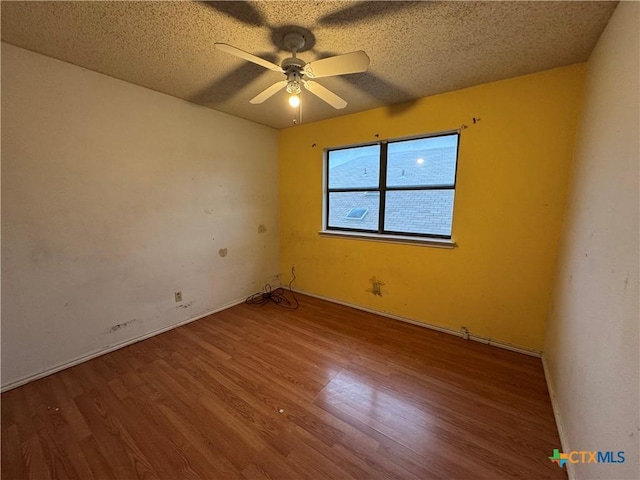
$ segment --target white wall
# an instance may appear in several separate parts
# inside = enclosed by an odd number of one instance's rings
[[[73,360],[224,307],[257,291],[278,272],[277,131],[2,43],[2,386],[7,386]],[[183,291],[183,303],[173,302],[176,290]]]
[[[639,213],[640,110],[639,87],[640,3],[621,2],[589,60],[584,105],[575,153],[575,169],[565,222],[563,247],[560,256],[553,307],[547,332],[544,358],[565,451],[582,450],[625,451],[626,462],[619,464],[576,464],[570,467],[570,477],[582,479],[639,479],[639,354]]]

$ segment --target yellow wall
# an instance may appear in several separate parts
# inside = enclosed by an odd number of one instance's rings
[[[279,169],[281,221],[281,269],[287,273],[295,263],[299,290],[457,331],[464,325],[474,335],[536,351],[542,349],[550,296],[582,90],[585,65],[579,64],[421,99],[403,108],[383,108],[289,128],[279,132]],[[385,139],[454,129],[468,124],[461,134],[452,238],[459,247],[450,249],[318,236],[322,223],[322,180],[323,148],[346,145]],[[382,297],[372,295],[370,279],[374,276],[385,283]]]

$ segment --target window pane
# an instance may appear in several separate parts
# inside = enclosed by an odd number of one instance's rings
[[[385,231],[404,233],[412,233],[451,236],[454,190],[412,190],[410,191],[390,191],[386,193],[385,216]]]
[[[360,229],[377,231],[379,218],[379,204],[380,196],[379,192],[333,192],[329,194],[329,210],[328,227],[338,227],[354,229]]]
[[[377,188],[379,184],[380,145],[366,146],[328,151],[328,158],[329,173],[328,186],[330,189],[337,188]]]
[[[389,143],[388,148],[387,173],[387,186],[393,187],[410,186],[453,186],[455,181],[458,134]]]

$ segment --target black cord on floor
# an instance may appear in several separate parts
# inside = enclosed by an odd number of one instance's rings
[[[280,286],[273,290],[270,284],[266,284],[263,292],[258,292],[250,296],[246,299],[245,303],[249,304],[262,306],[270,302],[272,302],[283,308],[292,309],[296,309],[299,307],[299,303],[292,288],[292,284],[296,280],[295,267],[291,266],[292,278],[288,285],[288,290]]]

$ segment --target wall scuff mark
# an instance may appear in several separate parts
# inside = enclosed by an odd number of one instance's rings
[[[267,230],[266,226],[261,224],[261,225],[258,226],[258,233],[261,234],[266,232]]]
[[[135,317],[134,319],[128,321],[120,324],[115,325],[110,328],[108,333],[112,333],[122,328],[127,326],[136,321]]]
[[[226,257],[228,253],[228,249],[226,248],[223,248],[219,249],[218,253],[220,257]]]

